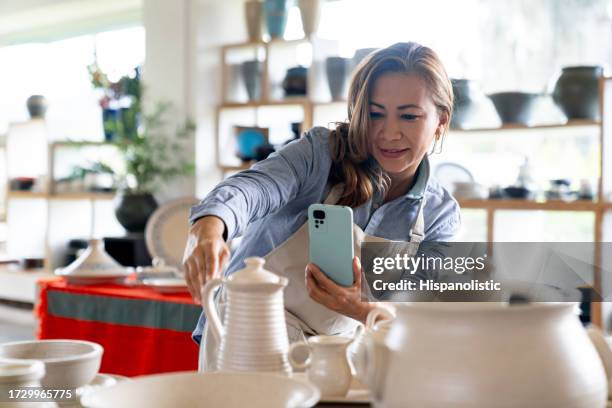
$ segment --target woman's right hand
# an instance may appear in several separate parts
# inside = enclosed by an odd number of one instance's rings
[[[190,294],[197,303],[201,304],[201,288],[211,279],[221,276],[221,272],[230,255],[229,249],[223,238],[225,228],[225,224],[220,218],[213,216],[205,216],[196,221],[190,228],[183,259],[183,266],[186,280]]]

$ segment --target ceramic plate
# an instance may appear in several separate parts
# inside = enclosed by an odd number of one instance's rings
[[[84,396],[80,401],[83,406],[93,408],[104,408],[141,407],[154,408],[181,407],[232,408],[255,407],[311,407],[317,403],[320,395],[318,389],[311,384],[277,374],[226,372],[214,372],[204,373],[188,372],[139,377],[131,381],[121,382],[110,387],[100,389]]]
[[[152,257],[162,258],[166,265],[173,266],[181,270],[182,258],[185,247],[189,227],[189,223],[188,219],[191,207],[200,201],[195,198],[181,198],[167,203],[159,207],[152,215],[147,223],[145,231],[146,245]]]
[[[188,292],[187,285],[185,279],[179,278],[154,278],[150,279],[144,279],[142,282],[143,285],[151,288],[158,292],[163,293],[173,293]]]
[[[368,388],[356,379],[353,378],[350,389],[345,397],[331,397],[321,396],[320,402],[325,403],[333,403],[356,404],[371,404]],[[306,373],[293,373],[292,377],[298,380],[306,382],[310,384]]]

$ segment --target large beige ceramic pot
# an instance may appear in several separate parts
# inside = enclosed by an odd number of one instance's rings
[[[574,303],[505,305],[490,303],[414,303],[398,307],[397,316],[388,335],[369,337],[366,360],[368,384],[377,407],[403,407],[409,404],[416,407],[538,407],[593,408],[606,406],[607,394],[607,381],[602,364],[594,347],[573,311]]]

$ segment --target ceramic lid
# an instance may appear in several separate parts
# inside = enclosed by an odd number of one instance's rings
[[[271,283],[278,284],[280,280],[278,275],[264,269],[265,259],[258,257],[250,257],[245,259],[246,268],[243,269],[231,275],[227,280],[233,283]]]
[[[56,271],[56,274],[61,275],[92,277],[99,277],[113,275],[129,275],[129,270],[120,264],[105,251],[101,240],[93,239],[89,241],[89,247],[73,262],[69,265]]]

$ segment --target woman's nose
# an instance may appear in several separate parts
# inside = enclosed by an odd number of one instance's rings
[[[397,140],[401,138],[401,130],[399,124],[397,120],[393,118],[387,118],[384,123],[382,131],[382,137],[386,140]]]

